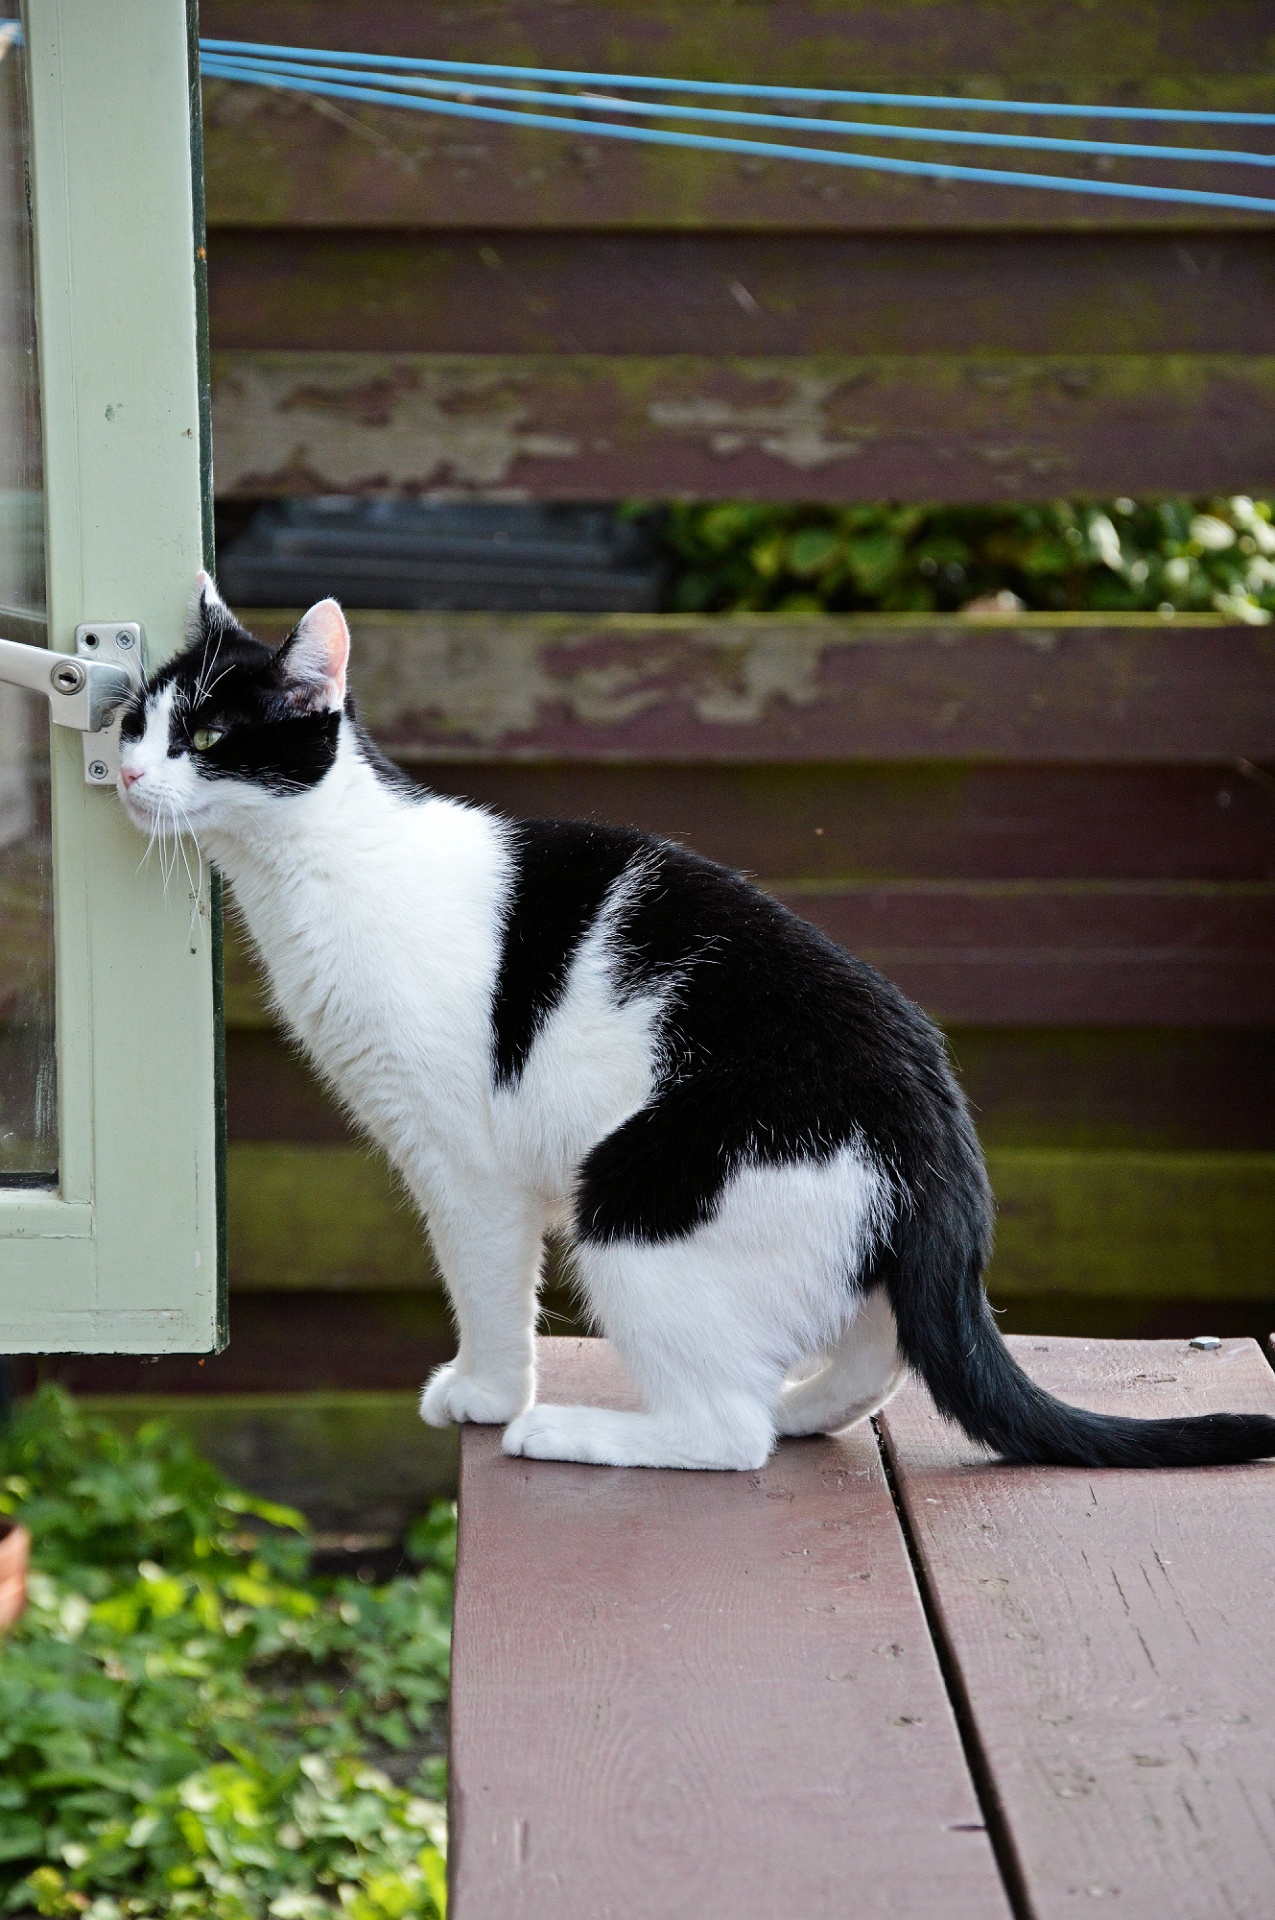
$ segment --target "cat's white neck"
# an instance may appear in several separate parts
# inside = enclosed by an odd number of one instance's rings
[[[234,823],[200,833],[200,843],[239,892],[277,886],[291,892],[298,885],[346,876],[383,841],[408,800],[381,781],[361,753],[349,726],[343,726],[335,762],[320,783],[300,794],[274,797],[244,809]]]

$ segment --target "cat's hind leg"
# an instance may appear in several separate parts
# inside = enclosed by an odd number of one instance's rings
[[[899,1351],[894,1317],[884,1288],[878,1286],[862,1300],[850,1325],[835,1344],[825,1364],[812,1375],[783,1387],[776,1425],[781,1436],[802,1436],[836,1432],[879,1411],[902,1385],[908,1369]]]
[[[577,1274],[600,1322],[639,1389],[645,1411],[538,1403],[509,1425],[503,1440],[505,1452],[532,1458],[609,1465],[725,1470],[758,1469],[769,1456],[774,1440],[774,1413],[783,1376],[783,1364],[738,1319],[730,1325],[698,1299],[692,1271],[676,1275],[687,1259],[683,1242],[650,1246],[625,1243],[603,1249],[576,1249]]]
[[[431,1239],[460,1333],[457,1358],[436,1368],[423,1390],[419,1411],[425,1423],[438,1427],[461,1422],[504,1425],[533,1403],[535,1386],[534,1327],[546,1215],[542,1202],[508,1185],[457,1182],[431,1194],[426,1204]]]
[[[826,1349],[844,1325],[851,1307],[855,1249],[871,1210],[870,1182],[849,1156],[821,1163],[743,1168],[724,1188],[710,1218],[676,1238],[582,1240],[575,1249],[576,1271],[590,1305],[642,1395],[642,1413],[537,1404],[512,1424],[504,1437],[505,1451],[530,1457],[635,1466],[754,1470],[765,1462],[773,1445],[784,1377],[804,1353]]]

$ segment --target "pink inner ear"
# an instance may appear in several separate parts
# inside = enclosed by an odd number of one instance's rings
[[[288,662],[290,676],[317,690],[322,688],[328,707],[343,706],[346,693],[346,675],[350,643],[348,630],[341,608],[335,600],[327,599],[316,604],[304,616],[289,647]]]

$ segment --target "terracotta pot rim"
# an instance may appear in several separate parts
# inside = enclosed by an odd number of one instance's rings
[[[30,1548],[30,1537],[25,1526],[4,1516],[0,1518],[0,1632],[14,1625],[24,1609],[27,1590],[26,1586]]]

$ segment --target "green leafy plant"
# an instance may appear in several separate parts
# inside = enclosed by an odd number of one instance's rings
[[[662,538],[672,560],[667,604],[675,611],[769,610],[926,612],[1044,610],[1216,612],[1234,620],[1265,624],[1275,612],[1275,527],[1270,503],[1239,496],[1217,500],[985,506],[800,505],[779,507],[754,503],[672,504],[662,513]]]
[[[307,1576],[309,1549],[301,1516],[235,1490],[173,1430],[153,1422],[130,1437],[82,1414],[63,1393],[42,1389],[0,1437],[0,1511],[18,1516],[34,1535],[28,1613],[0,1648],[0,1907],[9,1912],[106,1920],[190,1915],[222,1920],[439,1920],[446,1902],[438,1723],[447,1683],[454,1513],[442,1506],[415,1526],[408,1547],[420,1570],[378,1587]]]

